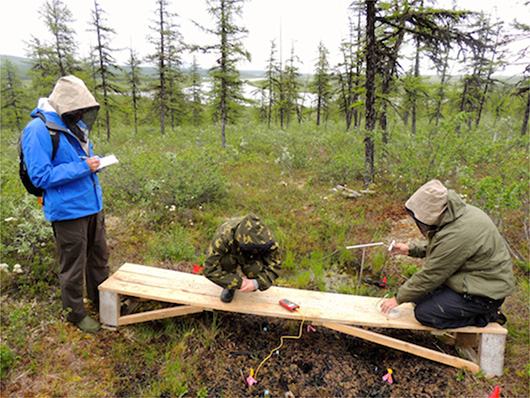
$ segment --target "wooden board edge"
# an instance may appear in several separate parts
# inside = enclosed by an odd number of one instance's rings
[[[181,306],[161,309],[157,310],[148,311],[140,313],[122,316],[118,319],[118,325],[120,326],[150,321],[154,320],[163,319],[170,317],[181,316],[201,312],[204,310],[202,307],[198,307],[185,305],[186,306]]]
[[[480,370],[480,366],[473,362],[436,351],[397,339],[370,331],[351,326],[329,323],[323,323],[324,327],[357,337],[382,345],[428,359],[458,368],[466,368],[477,374]]]

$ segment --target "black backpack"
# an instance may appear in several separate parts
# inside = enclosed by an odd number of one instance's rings
[[[19,154],[19,172],[20,178],[27,192],[37,197],[42,197],[44,190],[34,186],[28,174],[27,168],[24,160],[24,156],[22,150],[22,144],[23,132],[21,132],[19,138],[18,144]],[[52,122],[47,121],[45,117],[42,113],[37,113],[37,117],[44,121],[51,137],[53,150],[52,153],[52,162],[56,155],[60,139],[60,132],[64,133],[68,131]]]

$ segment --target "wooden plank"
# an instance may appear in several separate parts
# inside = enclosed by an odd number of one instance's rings
[[[397,319],[388,319],[375,308],[380,298],[287,288],[274,286],[263,292],[242,293],[236,292],[234,299],[231,303],[222,303],[219,298],[222,289],[203,276],[194,274],[128,263],[126,263],[114,274],[99,286],[99,290],[146,299],[176,303],[210,309],[257,315],[300,320],[303,315],[297,312],[290,312],[279,305],[279,300],[285,298],[298,303],[305,319],[310,321],[383,328],[423,330],[436,330],[419,324],[414,317],[412,304],[408,303],[397,307],[403,315]],[[453,330],[458,332],[475,333],[506,334],[506,329],[496,323],[484,328],[468,327]]]
[[[351,326],[336,324],[326,322],[322,325],[327,328],[357,337],[385,346],[438,362],[458,368],[467,368],[471,371],[476,373],[480,370],[479,366],[475,363],[467,360],[442,353],[423,347],[397,339],[370,331]]]
[[[203,308],[191,306],[185,306],[173,307],[156,310],[148,311],[140,313],[123,316],[119,318],[118,323],[119,326],[143,322],[171,317],[186,315],[201,312],[203,311]]]

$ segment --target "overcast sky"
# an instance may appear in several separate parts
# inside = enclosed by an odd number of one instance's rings
[[[296,54],[301,60],[301,73],[313,73],[319,42],[323,43],[329,51],[331,67],[339,61],[339,43],[348,35],[348,8],[352,0],[249,0],[243,4],[243,18],[238,20],[238,25],[246,28],[250,32],[243,43],[252,56],[252,62],[243,62],[238,65],[241,70],[264,70],[270,54],[272,40],[276,41],[278,51],[282,48],[282,59],[288,59],[293,45]],[[146,38],[152,32],[149,28],[154,23],[155,0],[126,1],[120,0],[99,0],[100,7],[105,11],[106,25],[113,28],[116,33],[111,42],[114,48],[134,48],[141,57],[153,52],[153,48]],[[52,39],[39,12],[46,0],[13,0],[4,3],[0,19],[0,54],[26,57],[27,44],[32,36],[47,40]],[[217,39],[204,34],[192,21],[204,26],[211,26],[212,20],[206,9],[206,2],[202,0],[170,0],[172,12],[179,14],[175,20],[186,43],[205,44]],[[529,0],[459,0],[458,8],[484,12],[511,24],[516,17],[521,22],[530,23],[530,7],[523,4]],[[71,11],[75,22],[71,25],[80,44],[78,56],[87,56],[90,47],[94,42],[94,32],[88,32],[94,0],[62,0]],[[214,59],[210,56],[201,56],[198,60],[202,67],[210,68]],[[124,64],[128,57],[128,50],[115,53],[118,63]],[[451,8],[452,0],[439,0],[438,4]],[[521,73],[523,67],[515,67],[506,72],[516,74]],[[185,55],[185,62],[191,63],[192,56]]]

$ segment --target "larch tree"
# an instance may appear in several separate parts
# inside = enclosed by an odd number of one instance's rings
[[[200,71],[199,65],[195,56],[194,55],[192,64],[190,70],[188,79],[190,84],[189,89],[188,102],[191,109],[191,115],[190,115],[193,126],[199,126],[202,120],[203,96],[204,96],[202,88],[202,77]]]
[[[502,25],[498,23],[493,25],[489,21],[484,14],[477,14],[477,18],[475,23],[470,27],[476,33],[477,39],[476,45],[469,47],[471,55],[466,66],[468,71],[463,79],[463,86],[460,101],[460,112],[465,112],[469,115],[467,119],[469,128],[474,121],[475,127],[479,124],[484,104],[490,85],[494,83],[491,75],[498,69],[501,64],[504,40],[500,35],[500,29]]]
[[[31,78],[32,93],[34,93],[34,98],[35,102],[38,98],[48,96],[56,81],[59,75],[56,72],[56,68],[53,59],[51,48],[41,39],[32,36],[27,48],[27,55],[31,60],[31,67],[29,71]]]
[[[490,27],[486,21],[485,25],[486,35],[480,40],[486,43],[494,42],[483,55],[484,59],[483,66],[483,85],[479,97],[477,113],[475,121],[475,125],[477,128],[480,122],[490,87],[496,83],[492,76],[498,70],[504,66],[504,60],[505,47],[507,43],[507,38],[502,35],[503,23],[499,22],[496,23]]]
[[[365,135],[364,139],[365,149],[364,176],[363,174],[364,186],[367,187],[374,181],[374,143],[373,138],[376,122],[375,99],[376,56],[375,55],[376,48],[375,39],[376,6],[375,6],[376,0],[365,0],[366,8],[366,73],[365,96],[365,106],[366,110],[365,123]]]
[[[77,44],[75,38],[75,31],[68,26],[75,21],[69,8],[60,0],[46,1],[40,13],[43,18],[48,29],[52,33],[53,39],[51,46],[54,62],[61,76],[72,74],[78,69],[76,59]]]
[[[285,97],[286,123],[288,128],[290,122],[290,118],[293,111],[300,115],[302,111],[300,101],[300,85],[299,77],[300,79],[299,67],[296,65],[299,60],[294,51],[294,46],[292,46],[291,51],[290,58],[286,60],[283,76]],[[300,116],[298,120],[302,120]]]
[[[280,72],[281,64],[280,66],[276,57],[276,45],[275,40],[272,40],[270,54],[265,71],[264,90],[267,94],[266,104],[267,106],[267,124],[270,129],[274,109],[276,108],[278,90],[279,86]]]
[[[405,125],[407,125],[410,117],[412,135],[416,134],[418,114],[420,107],[424,113],[429,113],[429,95],[427,91],[428,86],[423,83],[422,77],[420,74],[420,61],[422,49],[420,43],[417,39],[414,39],[415,47],[414,57],[411,68],[407,75],[402,79],[403,83],[403,87],[405,92],[403,101],[402,112]],[[422,100],[422,107],[419,106],[419,101]]]
[[[530,49],[528,46],[522,46],[517,58],[522,61],[521,65],[523,68],[523,79],[518,84],[516,91],[516,95],[521,96],[525,102],[523,114],[524,114],[521,129],[521,137],[525,137],[528,136],[529,129],[530,109],[530,63],[528,60],[528,53]],[[516,21],[513,23],[515,30],[515,38],[523,42],[523,41],[530,42],[530,25]]]
[[[367,17],[366,76],[366,101],[374,101],[374,104],[366,102],[366,124],[365,151],[365,184],[373,181],[373,148],[372,133],[375,126],[374,120],[378,118],[382,136],[381,140],[384,146],[388,142],[387,121],[387,110],[397,73],[399,69],[400,51],[407,38],[412,37],[422,46],[445,46],[475,47],[480,45],[480,41],[458,24],[466,19],[470,12],[435,9],[431,7],[423,7],[423,0],[393,0],[377,3],[373,0],[366,0]],[[378,115],[375,114],[375,102],[376,74],[380,83],[378,90]],[[373,99],[371,92],[374,88]]]
[[[149,42],[154,45],[156,49],[155,53],[148,56],[147,60],[155,64],[157,72],[157,78],[153,85],[152,90],[155,92],[153,104],[159,115],[160,127],[161,134],[164,135],[166,127],[166,117],[170,111],[179,110],[175,103],[175,98],[181,98],[181,94],[176,94],[178,89],[178,82],[171,79],[181,79],[181,73],[178,69],[181,63],[180,54],[182,49],[179,42],[180,36],[174,21],[177,15],[169,11],[169,2],[166,0],[156,0],[157,8],[155,12],[156,18],[151,28],[155,35],[148,37]]]
[[[34,63],[31,71],[33,79],[32,83],[34,91],[39,92],[41,96],[48,95],[56,81],[58,77],[73,74],[80,69],[76,59],[77,45],[75,38],[76,33],[70,26],[74,21],[72,14],[68,7],[60,0],[49,0],[44,3],[39,13],[52,37],[52,41],[48,42],[43,38],[32,36],[28,46],[27,53]]]
[[[430,116],[430,120],[435,119],[435,126],[439,125],[440,121],[443,117],[443,111],[442,106],[446,98],[446,87],[450,77],[448,73],[451,47],[443,43],[440,45],[428,46],[424,47],[425,53],[432,62],[440,79],[440,83],[436,86],[437,92],[433,97],[434,99],[434,105],[432,113]]]
[[[239,61],[251,59],[250,53],[244,49],[242,40],[248,33],[247,29],[236,24],[236,18],[242,16],[242,8],[245,0],[207,0],[209,14],[214,18],[214,27],[203,29],[207,32],[216,36],[218,43],[203,47],[203,51],[218,53],[217,64],[209,71],[215,83],[212,91],[214,111],[216,119],[220,121],[221,127],[222,148],[226,148],[226,127],[228,122],[237,119],[239,103],[245,101],[242,94],[242,81],[236,66]]]
[[[322,117],[326,116],[329,109],[332,91],[331,88],[331,77],[328,58],[329,52],[322,42],[320,42],[318,48],[318,56],[313,79],[311,86],[313,92],[316,96],[316,125],[319,126],[321,122]]]
[[[26,96],[23,84],[21,80],[18,76],[18,69],[9,59],[5,59],[2,63],[0,85],[1,111],[1,115],[0,119],[3,127],[13,128],[13,127],[20,131],[22,130],[22,123],[24,119],[24,113],[28,110],[25,105],[27,102]]]
[[[106,25],[105,17],[105,13],[101,8],[97,0],[94,0],[94,8],[92,11],[92,17],[91,24],[96,35],[96,45],[91,49],[95,54],[97,64],[95,65],[93,78],[96,83],[95,88],[95,93],[96,97],[101,95],[103,100],[103,109],[105,113],[105,119],[107,135],[107,139],[110,140],[111,136],[110,109],[111,108],[110,93],[120,93],[121,91],[116,83],[117,79],[115,71],[120,69],[113,55],[113,51],[110,46],[111,36],[115,34],[114,30]]]
[[[340,47],[340,51],[342,55],[342,61],[338,63],[335,69],[335,76],[338,82],[339,98],[339,108],[344,113],[346,122],[346,131],[349,131],[353,121],[357,127],[358,119],[358,105],[360,100],[361,72],[362,58],[360,41],[362,29],[360,20],[361,14],[361,9],[357,7],[358,15],[359,19],[356,27],[350,18],[349,24],[349,34],[348,39],[342,41]],[[357,31],[357,36],[354,35]]]
[[[135,133],[136,135],[138,132],[138,113],[140,97],[141,88],[140,87],[142,79],[140,64],[140,59],[138,55],[134,49],[130,47],[129,57],[127,63],[127,70],[125,75],[126,83],[129,88],[130,96],[132,103],[132,111],[134,123]]]

